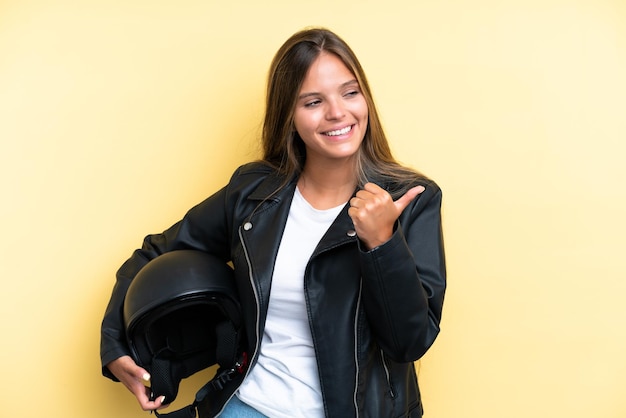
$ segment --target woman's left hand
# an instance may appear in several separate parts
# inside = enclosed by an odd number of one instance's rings
[[[364,244],[368,250],[381,245],[389,240],[393,233],[393,228],[396,221],[402,212],[414,198],[426,189],[422,186],[417,186],[410,189],[401,197],[398,200],[394,201],[389,193],[374,183],[366,183],[363,190],[359,190],[356,194],[350,201],[350,206],[348,213],[353,221],[357,235]]]

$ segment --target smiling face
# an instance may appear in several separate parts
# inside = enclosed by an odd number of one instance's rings
[[[336,55],[322,52],[312,64],[307,73],[300,90],[294,114],[294,122],[295,128],[306,147],[307,162],[316,161],[342,161],[349,160],[358,150],[366,132],[368,121],[368,106],[355,77],[351,72]]]

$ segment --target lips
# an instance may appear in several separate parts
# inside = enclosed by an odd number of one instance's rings
[[[334,136],[339,136],[344,135],[350,132],[352,129],[354,125],[351,125],[344,128],[336,130],[325,132],[323,133],[324,135],[333,137]]]

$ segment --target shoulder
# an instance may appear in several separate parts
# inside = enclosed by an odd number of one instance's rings
[[[252,176],[266,176],[275,173],[275,169],[268,164],[261,161],[254,161],[242,165],[237,168],[233,174],[233,178]]]
[[[257,161],[253,162],[250,162],[240,166],[235,170],[231,177],[229,184],[231,186],[243,183],[254,183],[265,180],[265,179],[276,175],[276,170],[266,163]]]
[[[230,194],[244,195],[252,199],[266,199],[275,193],[289,183],[285,177],[279,174],[277,170],[269,164],[262,161],[255,161],[240,166],[233,174],[227,187]]]

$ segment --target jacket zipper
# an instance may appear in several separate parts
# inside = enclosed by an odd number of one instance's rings
[[[354,346],[355,374],[355,386],[353,398],[353,401],[355,409],[355,414],[356,418],[360,417],[359,410],[357,401],[358,385],[360,370],[358,358],[358,318],[360,309],[362,289],[362,282],[359,287],[359,292],[358,294],[357,303],[354,320]]]
[[[380,353],[381,360],[385,374],[386,380],[387,382],[390,395],[394,399],[396,395],[391,382],[389,370],[384,354],[383,350],[381,348]]]
[[[260,345],[259,329],[260,317],[260,306],[258,293],[255,285],[254,284],[252,270],[252,265],[250,261],[248,252],[241,231],[241,225],[238,230],[238,233],[248,267],[249,275],[249,279],[254,295],[257,308],[255,329],[256,337],[256,342],[253,354],[249,359],[249,364],[243,379],[242,382],[248,377],[252,365],[252,361],[256,358]],[[220,410],[216,416],[217,418],[222,413],[225,407],[235,395],[235,390],[224,404],[224,407]]]

